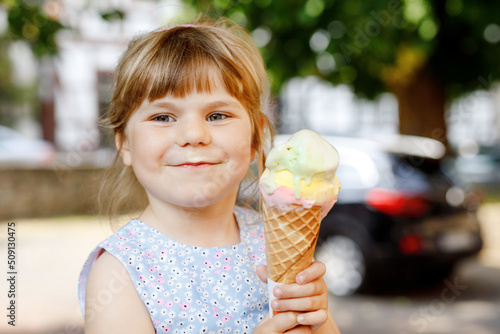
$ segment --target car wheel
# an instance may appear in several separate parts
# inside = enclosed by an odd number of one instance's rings
[[[357,291],[363,284],[365,280],[366,268],[366,263],[365,258],[361,249],[357,243],[349,237],[341,235],[335,235],[328,238],[319,245],[316,252],[316,259],[324,263],[327,268],[324,278],[327,284],[329,292],[335,295],[343,296],[344,295],[349,295]]]

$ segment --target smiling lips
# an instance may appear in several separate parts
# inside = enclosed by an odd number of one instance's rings
[[[183,163],[175,165],[169,165],[172,167],[188,167],[186,168],[194,167],[207,166],[216,165],[219,163],[211,162],[194,162],[196,163],[190,162],[185,162],[187,163]]]
[[[169,166],[174,167],[181,167],[190,168],[208,166],[216,165],[221,163],[220,161],[211,159],[206,159],[201,158],[197,159],[187,159],[187,161],[183,161],[183,162],[169,164]]]

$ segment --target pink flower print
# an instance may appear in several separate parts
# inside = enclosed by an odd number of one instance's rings
[[[173,306],[173,301],[169,300],[171,301],[169,301],[165,303],[165,307],[169,308]]]
[[[254,259],[258,259],[259,258],[258,255],[254,254],[251,254],[251,258]]]
[[[131,247],[129,246],[125,246],[124,249],[126,251],[130,251]]]
[[[216,311],[213,315],[214,319],[216,317],[219,317],[219,313],[217,312]]]
[[[186,303],[184,302],[180,304],[181,309],[184,310],[189,310],[190,306]]]
[[[153,324],[155,324],[155,325],[161,322],[158,320],[154,321]]]
[[[231,269],[231,266],[227,265],[223,265],[222,268],[223,270],[228,271]]]
[[[219,274],[221,271],[222,270],[218,270],[214,271],[215,274]]]
[[[161,330],[165,333],[169,333],[170,331],[170,327],[166,327]]]
[[[140,280],[144,282],[146,277],[143,275],[141,274],[138,276]]]
[[[260,233],[262,234],[259,234],[259,238],[262,239],[264,239],[265,238],[264,233]]]
[[[160,251],[160,255],[163,256],[167,254],[167,249],[163,249]]]
[[[117,250],[121,250],[124,248],[120,245],[116,247]]]
[[[222,318],[222,320],[225,324],[226,323],[229,321],[229,317],[225,316]]]
[[[149,252],[145,254],[147,255],[146,256],[150,258],[151,258],[155,255],[153,253]]]
[[[113,244],[114,243],[109,243],[105,246],[107,247],[111,247]]]
[[[159,273],[158,274],[159,277],[164,277],[165,275],[165,273],[163,272]]]
[[[214,256],[215,258],[219,259],[223,256],[221,252],[217,252]]]
[[[157,301],[158,305],[160,305],[160,306],[164,304],[164,302],[163,298],[159,298]]]
[[[119,236],[118,239],[121,240],[125,240],[125,237],[121,236]]]
[[[231,257],[226,257],[224,261],[226,262],[230,262],[231,261]]]
[[[162,279],[158,279],[155,281],[159,284],[164,284],[165,282],[166,281]]]
[[[251,235],[252,237],[256,237],[258,235],[254,232],[252,232]]]
[[[211,262],[208,260],[204,260],[203,262],[206,266],[211,265]]]
[[[265,247],[266,246],[262,245],[260,246],[259,246],[258,250],[261,251],[265,251]]]
[[[265,265],[267,265],[267,260],[264,260],[262,264]]]
[[[149,272],[152,273],[153,273],[157,270],[156,269],[152,267],[153,268],[149,268]]]
[[[130,236],[134,236],[135,235],[135,231],[130,231],[132,232],[128,232],[128,233]]]

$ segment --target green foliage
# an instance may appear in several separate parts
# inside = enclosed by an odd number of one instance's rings
[[[54,56],[57,52],[57,45],[55,39],[55,34],[64,27],[56,18],[49,15],[51,6],[58,6],[58,2],[50,1],[26,0],[1,0],[0,6],[7,11],[8,29],[6,33],[0,37],[0,102],[0,123],[11,126],[17,121],[20,116],[15,113],[16,106],[29,104],[31,111],[35,114],[39,111],[37,101],[37,83],[35,82],[27,86],[20,87],[15,84],[12,79],[12,66],[9,58],[8,51],[10,43],[14,41],[24,41],[30,44],[34,54],[38,57],[49,56]]]
[[[421,67],[427,66],[445,86],[449,97],[454,97],[479,87],[487,89],[492,82],[500,77],[500,3],[483,0],[370,0],[272,0],[229,0],[207,1],[184,0],[197,10],[213,17],[228,16],[252,31],[260,27],[272,33],[272,38],[261,49],[273,80],[273,88],[276,93],[287,79],[299,75],[317,75],[336,84],[342,83],[352,85],[358,95],[373,97],[393,85],[397,85]]]
[[[107,21],[119,20],[123,20],[125,16],[125,14],[123,11],[116,9],[113,10],[105,12],[101,12],[100,14],[103,19]]]
[[[7,35],[8,38],[14,40],[23,40],[28,41],[31,45],[34,53],[38,58],[46,55],[53,55],[57,53],[57,45],[55,39],[55,34],[64,27],[57,19],[48,16],[43,7],[45,1],[34,1],[11,0],[4,1],[4,5],[8,12],[8,19],[9,29]]]

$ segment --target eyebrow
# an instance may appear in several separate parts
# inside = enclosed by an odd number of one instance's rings
[[[207,110],[216,108],[221,107],[232,106],[242,108],[244,109],[243,106],[235,101],[229,100],[219,100],[221,101],[217,101],[211,102],[203,106],[202,110]],[[179,111],[180,108],[174,103],[166,101],[160,101],[156,100],[150,104],[151,106],[174,111]]]
[[[224,100],[220,101],[216,101],[208,104],[204,106],[204,109],[212,109],[220,107],[232,106],[237,107],[242,107],[241,104],[231,100]]]
[[[149,104],[153,107],[158,107],[158,108],[171,110],[176,111],[179,109],[175,104],[170,102],[164,101],[159,101],[157,100]]]

